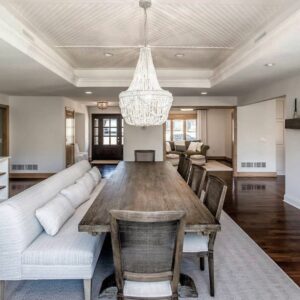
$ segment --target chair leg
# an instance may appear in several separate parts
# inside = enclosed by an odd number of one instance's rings
[[[84,286],[84,299],[87,300],[91,300],[92,292],[92,279],[85,279],[83,280]]]
[[[205,258],[201,256],[200,259],[200,270],[203,271],[205,270]]]
[[[209,271],[210,283],[210,294],[213,298],[215,294],[214,287],[214,258],[213,251],[209,251],[208,256]]]
[[[4,300],[4,295],[5,285],[5,281],[0,280],[0,300]]]

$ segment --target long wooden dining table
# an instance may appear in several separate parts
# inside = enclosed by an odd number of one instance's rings
[[[185,219],[186,221],[185,232],[204,232],[208,234],[214,232],[218,231],[222,228],[219,223],[205,206],[199,199],[173,166],[167,162],[120,162],[112,176],[107,182],[99,195],[88,210],[78,226],[80,232],[87,232],[94,235],[106,232],[110,232],[110,217],[109,212],[113,209],[139,211],[184,211],[186,214]],[[181,281],[195,289],[192,279],[186,275],[181,277]],[[197,291],[192,295],[197,297]]]

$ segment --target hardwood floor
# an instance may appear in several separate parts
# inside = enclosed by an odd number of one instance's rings
[[[300,210],[282,202],[285,188],[284,177],[280,176],[277,178],[241,178],[233,180],[230,172],[214,172],[214,174],[223,178],[227,183],[229,187],[225,202],[224,209],[239,226],[296,282],[300,287]],[[33,180],[15,180],[10,182],[10,187],[11,195],[16,194],[38,182]],[[114,172],[114,167],[106,167],[104,166],[101,171],[106,178]]]
[[[226,180],[229,186],[228,192],[225,203],[224,209],[237,224],[267,253],[300,287],[300,210],[297,209],[283,202],[285,187],[284,177],[280,176],[277,178],[244,178],[232,179],[229,173],[223,172],[219,172],[219,176]]]

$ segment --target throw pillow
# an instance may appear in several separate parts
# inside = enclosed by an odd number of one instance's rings
[[[87,188],[82,184],[76,183],[72,185],[71,185],[64,189],[60,191],[60,195],[61,194],[67,198],[75,209],[85,202],[89,199],[90,194]]]
[[[96,185],[95,181],[92,176],[92,175],[88,173],[84,173],[86,174],[82,177],[76,180],[76,183],[84,185],[88,191],[89,195],[90,195],[93,190],[94,189]]]
[[[198,142],[197,149],[196,150],[197,152],[201,152],[202,147],[203,143],[202,142]]]
[[[171,146],[169,142],[166,142],[166,152],[171,152]]]
[[[188,148],[188,151],[195,152],[197,151],[198,143],[199,142],[191,142]]]
[[[59,194],[51,200],[46,204],[40,208],[36,210],[35,215],[47,234],[52,236],[56,235],[65,222],[75,213],[75,210],[67,198]]]
[[[89,173],[92,177],[94,180],[97,186],[98,183],[100,183],[102,176],[100,171],[99,168],[95,167],[93,167],[89,172]]]

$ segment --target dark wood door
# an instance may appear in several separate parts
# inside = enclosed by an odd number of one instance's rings
[[[123,126],[124,124],[122,116],[118,114],[92,114],[92,160],[123,160],[123,144],[124,140],[123,135]]]

